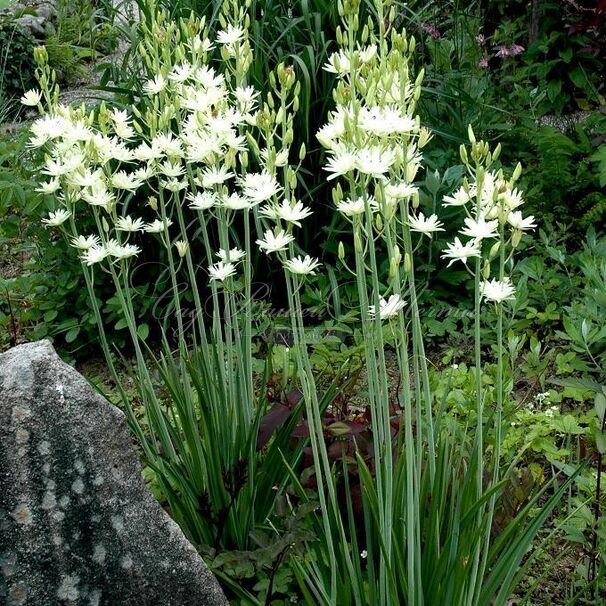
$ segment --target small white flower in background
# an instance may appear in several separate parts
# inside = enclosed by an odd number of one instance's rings
[[[299,256],[284,262],[284,267],[293,274],[302,275],[315,274],[315,270],[321,265],[318,260],[307,255],[305,257]]]
[[[202,39],[200,36],[195,36],[189,43],[189,45],[195,53],[201,53],[210,52],[214,48],[211,41],[207,38]]]
[[[52,177],[56,177],[63,176],[67,174],[77,167],[72,167],[68,164],[59,160],[55,160],[50,158],[46,160],[44,169],[41,170],[42,174],[50,175],[48,176]]]
[[[418,187],[412,185],[404,181],[397,183],[390,183],[385,186],[384,191],[386,196],[396,199],[400,199],[409,198],[414,195],[418,193]]]
[[[327,178],[328,181],[348,173],[357,168],[358,164],[358,156],[356,152],[351,150],[344,146],[339,146],[331,152],[334,153],[324,168],[326,171],[331,173]]]
[[[166,86],[166,80],[160,73],[152,80],[147,81],[143,87],[144,92],[151,96],[160,93]]]
[[[416,129],[417,124],[415,119],[405,115],[396,107],[377,107],[367,108],[363,107],[360,112],[359,121],[359,125],[362,130],[366,131],[378,136],[411,132]]]
[[[42,219],[42,223],[49,227],[54,227],[62,225],[66,221],[71,217],[71,212],[65,209],[60,209],[54,212],[50,212],[48,218]]]
[[[185,170],[180,161],[174,162],[169,161],[165,161],[160,165],[158,169],[158,173],[170,178],[179,177],[184,174]]]
[[[32,147],[39,147],[45,144],[46,142],[63,136],[66,131],[70,128],[70,123],[64,118],[59,116],[55,116],[47,114],[34,122],[31,127],[32,138],[29,143]]]
[[[508,214],[507,218],[507,222],[515,229],[522,231],[530,230],[535,228],[536,224],[533,216],[531,215],[525,218],[522,215],[522,211],[513,211]]]
[[[112,193],[108,191],[104,183],[100,183],[99,185],[82,190],[82,198],[89,204],[93,206],[98,206],[102,207],[109,212],[115,201],[115,197]]]
[[[90,236],[79,235],[79,236],[71,239],[71,244],[72,246],[81,250],[87,250],[91,248],[100,246],[100,238],[96,235],[88,235]]]
[[[189,207],[196,210],[206,210],[213,207],[217,202],[217,198],[216,194],[209,192],[199,192],[195,194],[190,193],[186,196],[190,201]]]
[[[172,71],[168,74],[168,79],[174,82],[182,83],[189,79],[193,72],[191,64],[186,61],[174,67]]]
[[[279,230],[275,235],[271,230],[267,230],[264,235],[264,238],[256,241],[260,249],[265,251],[266,254],[285,250],[290,243],[294,241],[294,237],[283,230]]]
[[[502,281],[495,278],[489,281],[483,281],[480,285],[480,293],[484,300],[500,303],[506,300],[510,300],[515,298],[515,289],[511,283],[507,278]]]
[[[516,189],[512,190],[508,189],[504,192],[499,194],[498,198],[504,205],[507,209],[511,211],[525,203],[522,197],[522,193]]]
[[[461,187],[450,195],[443,197],[443,204],[447,206],[463,206],[469,202],[475,195],[475,187],[470,188],[468,192],[465,187],[461,186]]]
[[[189,244],[187,241],[183,240],[179,240],[175,242],[175,246],[177,250],[179,257],[183,258],[186,255],[189,248]]]
[[[107,243],[106,248],[105,246],[108,255],[117,259],[126,259],[138,255],[142,250],[137,246],[132,244],[128,244],[120,245],[116,240],[112,239]]]
[[[357,168],[361,173],[380,178],[384,178],[383,176],[389,169],[396,160],[395,154],[391,149],[384,150],[377,146],[363,149],[359,152],[357,160]]]
[[[391,220],[395,213],[396,209],[398,205],[398,199],[391,196],[385,195],[382,204],[373,198],[369,202],[369,203],[373,212],[377,211],[381,212],[386,220]]]
[[[181,141],[177,139],[175,139],[172,133],[160,133],[154,137],[151,143],[153,148],[156,149],[169,158],[173,158],[184,157]]]
[[[136,132],[129,123],[129,118],[126,110],[121,111],[116,109],[112,113],[112,118],[114,125],[114,131],[119,138],[126,140],[130,140],[135,136]]]
[[[36,190],[38,192],[45,194],[53,194],[57,192],[61,187],[59,179],[56,177],[47,182],[42,182]]]
[[[156,146],[151,146],[144,142],[137,147],[133,151],[133,157],[138,160],[143,162],[148,161],[157,160],[164,156],[164,152]]]
[[[368,63],[377,55],[378,49],[375,43],[371,45],[367,46],[359,49],[359,58],[362,63]]]
[[[409,218],[410,229],[413,231],[428,235],[430,238],[433,233],[439,231],[444,231],[442,224],[438,219],[437,215],[433,214],[426,218],[423,213],[420,212],[417,217],[411,216]]]
[[[232,263],[236,263],[242,260],[245,256],[246,252],[236,247],[227,251],[220,249],[216,254],[222,262],[226,263],[228,262]]]
[[[351,68],[350,60],[344,50],[340,50],[339,52],[335,52],[329,57],[328,62],[324,64],[323,69],[328,72],[343,76],[349,75]]]
[[[157,175],[157,171],[156,167],[152,164],[146,164],[145,166],[141,166],[133,171],[132,176],[137,179],[144,182]]]
[[[209,267],[210,280],[214,281],[222,281],[236,273],[236,268],[234,263],[221,261]]]
[[[343,118],[345,114],[339,106],[336,112],[333,112],[329,122],[320,128],[316,134],[316,137],[321,144],[328,149],[336,149],[338,146],[336,140],[344,135],[345,131],[345,127]]]
[[[165,227],[169,227],[173,223],[171,219],[167,218],[165,223],[163,220],[158,219],[152,222],[145,224],[144,231],[148,233],[159,233],[164,231]]]
[[[380,319],[390,319],[394,317],[405,307],[406,303],[398,294],[390,295],[388,301],[381,297],[380,302],[380,309],[379,313]],[[376,314],[374,305],[370,305],[368,312],[371,317],[375,317]]]
[[[216,185],[223,183],[227,180],[236,176],[224,166],[218,167],[214,166],[206,168],[202,172],[202,178],[201,183],[204,188],[211,188]]]
[[[277,167],[282,167],[288,165],[288,159],[289,149],[283,149],[277,153],[274,160],[273,165]],[[266,163],[269,162],[269,152],[266,147],[260,150],[261,157],[265,160]]]
[[[312,214],[311,208],[306,207],[299,201],[292,206],[287,200],[283,200],[279,206],[271,205],[260,210],[260,214],[269,218],[276,220],[280,219],[292,223],[297,226],[301,227],[300,221],[306,218]]]
[[[64,139],[62,143],[67,144],[75,144],[81,142],[88,142],[93,138],[94,134],[90,127],[85,124],[81,119],[75,122],[71,122],[69,127],[64,134]]]
[[[367,555],[367,550],[362,550],[364,551],[360,552],[360,556],[362,559],[366,559],[368,554]]]
[[[221,197],[221,206],[229,210],[244,210],[249,209],[258,204],[260,202],[254,202],[242,195],[236,192],[235,192],[230,195]]]
[[[109,253],[104,247],[98,246],[93,246],[85,251],[82,255],[81,259],[87,266],[91,266],[102,261],[107,257]]]
[[[240,181],[244,195],[252,201],[259,203],[268,200],[281,191],[281,187],[272,174],[265,170],[260,173],[249,173]]]
[[[234,96],[240,108],[240,110],[246,113],[253,110],[260,93],[251,86],[245,87],[237,87],[234,92]]]
[[[124,170],[120,170],[113,174],[111,178],[111,182],[114,188],[118,189],[122,189],[133,192],[137,189],[143,184],[142,181],[136,178],[132,175],[127,174]]]
[[[355,200],[352,200],[348,198],[337,203],[336,207],[338,211],[347,216],[350,217],[363,214],[365,211],[365,201],[363,197],[360,197]],[[376,205],[374,198],[369,198],[369,203],[372,207],[373,203]]]
[[[141,218],[137,218],[133,220],[133,218],[129,216],[120,217],[116,220],[115,225],[115,229],[118,231],[131,232],[135,232],[143,230],[145,223]]]
[[[243,39],[245,32],[241,27],[235,26],[228,24],[227,29],[217,32],[217,43],[224,45],[231,45]]]
[[[36,107],[40,103],[42,98],[42,94],[40,90],[31,89],[24,93],[20,100],[22,104],[27,106]]]
[[[549,401],[550,393],[551,392],[543,392],[535,394],[535,395],[533,399],[536,404],[540,406],[544,405],[545,401]]]
[[[476,220],[468,217],[464,220],[466,227],[461,230],[461,234],[470,237],[479,242],[484,239],[498,237],[498,220],[487,221],[482,217]]]
[[[464,245],[457,236],[454,241],[454,242],[447,245],[447,248],[442,255],[442,258],[451,259],[447,266],[450,267],[454,261],[459,260],[466,264],[469,257],[481,257],[481,252],[478,242],[472,241]]]
[[[103,179],[103,173],[99,170],[92,172],[88,168],[69,175],[69,181],[71,185],[76,185],[83,188],[88,187],[93,187],[104,184]]]
[[[189,184],[186,179],[180,180],[177,178],[172,178],[170,179],[161,181],[160,185],[162,188],[172,192],[178,192],[187,188]]]

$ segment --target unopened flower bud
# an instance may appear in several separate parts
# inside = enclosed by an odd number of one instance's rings
[[[105,217],[102,217],[102,227],[105,233],[108,233],[110,228],[108,223]]]
[[[410,273],[410,272],[412,268],[412,261],[409,253],[405,253],[403,266],[406,273]]]
[[[502,146],[500,142],[499,142],[496,147],[492,155],[493,161],[495,161],[496,162],[500,156],[501,150],[502,150]]]
[[[475,144],[476,142],[476,138],[471,124],[469,124],[468,127],[468,137],[471,144]]]
[[[179,255],[179,257],[183,258],[186,254],[188,250],[189,246],[188,242],[183,240],[179,240],[175,242],[175,246]]]
[[[306,148],[305,143],[302,143],[299,152],[299,159],[301,162],[305,159],[306,155]]]
[[[493,260],[497,255],[498,254],[500,249],[501,243],[500,241],[496,241],[492,246],[489,252],[489,260]]]
[[[344,262],[345,256],[345,249],[342,241],[339,241],[338,248],[338,259],[342,262]]]
[[[389,268],[389,272],[388,276],[390,280],[393,280],[397,274],[399,269],[399,263],[394,256],[390,260]]]
[[[463,163],[463,164],[467,165],[469,163],[468,158],[467,150],[465,146],[466,145],[461,144],[459,151],[460,151],[460,157]]]
[[[431,132],[425,127],[421,127],[419,131],[418,144],[419,150],[426,146],[433,136]]]
[[[357,253],[362,253],[363,251],[363,245],[362,241],[360,237],[359,230],[354,231],[354,247]]]
[[[40,66],[46,65],[48,62],[48,53],[46,48],[43,44],[34,48],[33,54],[35,62]]]
[[[482,277],[486,280],[488,280],[490,276],[491,265],[489,260],[486,260],[483,267],[482,273]]]
[[[512,183],[517,181],[521,175],[522,171],[522,166],[520,162],[519,161],[515,168],[511,179]]]
[[[158,205],[157,200],[154,196],[150,196],[148,199],[148,204],[156,213],[158,209]]]
[[[522,231],[518,229],[516,229],[513,231],[511,243],[513,248],[516,248],[519,244],[521,240],[522,235]]]
[[[293,169],[289,167],[288,172],[289,185],[291,189],[291,190],[295,190],[297,185],[297,177],[296,173]]]

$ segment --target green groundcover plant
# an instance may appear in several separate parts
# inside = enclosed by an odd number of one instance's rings
[[[507,176],[499,167],[500,148],[491,149],[469,129],[469,144],[459,152],[467,174],[460,188],[442,202],[459,210],[460,233],[441,253],[446,263],[460,265],[474,280],[474,393],[475,427],[452,431],[443,422],[443,406],[429,378],[415,276],[419,242],[444,229],[437,216],[420,213],[418,179],[423,166],[422,151],[432,136],[415,114],[424,73],[411,74],[416,41],[391,26],[395,15],[389,1],[375,1],[373,16],[361,24],[358,0],[339,0],[338,48],[323,68],[336,79],[333,94],[336,106],[316,136],[327,155],[323,168],[332,187],[333,203],[351,230],[352,255],[339,246],[339,261],[356,283],[368,385],[368,408],[373,437],[371,460],[356,450],[336,464],[327,449],[323,416],[339,384],[320,381],[309,352],[309,328],[300,296],[307,277],[320,270],[320,262],[300,248],[295,234],[314,209],[298,201],[299,172],[307,150],[292,148],[300,88],[291,65],[279,64],[270,75],[267,96],[261,97],[247,78],[253,55],[249,37],[249,2],[225,1],[216,32],[196,16],[176,22],[150,1],[143,12],[139,53],[145,72],[143,95],[125,108],[106,103],[93,110],[60,105],[56,80],[43,47],[36,50],[40,90],[27,91],[22,102],[38,108],[42,115],[32,126],[30,144],[46,153],[41,189],[56,205],[44,224],[63,233],[80,258],[105,353],[146,458],[173,515],[196,546],[218,551],[252,549],[256,529],[269,528],[279,537],[275,521],[276,502],[290,484],[288,515],[294,520],[302,506],[312,538],[302,535],[303,551],[287,552],[305,604],[504,605],[533,559],[532,542],[571,480],[551,482],[532,495],[515,518],[496,533],[493,522],[511,468],[502,465],[504,374],[509,363],[504,342],[504,310],[516,293],[509,276],[522,235],[535,226],[534,218],[522,216],[523,196],[515,187],[522,167]],[[280,265],[289,306],[290,347],[283,351],[299,390],[291,419],[269,435],[261,436],[262,418],[269,406],[253,358],[254,268],[251,259],[256,248]],[[116,370],[95,295],[95,283],[102,271],[112,279],[135,351],[137,385],[145,416],[136,414]],[[161,352],[152,351],[135,311],[136,292],[130,285],[140,254],[151,242],[165,254],[170,286],[156,313],[162,336]],[[489,307],[496,318],[496,380],[493,387],[482,382],[482,323]],[[315,489],[310,490],[297,474],[304,444],[310,451]],[[400,380],[395,396],[390,385],[385,356],[389,347],[395,352]],[[293,447],[290,436],[299,415],[306,420],[307,440]],[[360,508],[347,488],[349,465],[360,478]],[[225,582],[247,603],[262,603],[224,575]],[[388,263],[387,279],[380,280],[379,265]],[[97,227],[83,233],[84,224]]]

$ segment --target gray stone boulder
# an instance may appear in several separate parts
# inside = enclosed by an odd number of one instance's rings
[[[61,361],[47,341],[18,346],[0,356],[0,604],[8,606],[203,606],[225,606],[227,602],[216,580],[177,526],[150,494],[141,478],[141,469],[132,446],[124,414],[94,391],[76,371]]]

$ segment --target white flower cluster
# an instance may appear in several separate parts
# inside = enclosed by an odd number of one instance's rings
[[[466,214],[463,227],[453,242],[447,245],[442,257],[449,260],[449,266],[458,260],[466,264],[470,258],[485,259],[488,263],[484,268],[489,270],[489,263],[497,254],[504,253],[509,245],[513,249],[518,245],[523,232],[535,228],[534,216],[523,217],[519,208],[524,202],[521,194],[514,186],[521,169],[517,168],[511,180],[506,180],[501,171],[481,170],[481,182],[466,183],[450,195],[443,197],[443,205],[461,207]],[[489,280],[487,275],[480,285],[480,294],[484,300],[498,303],[515,298],[515,290],[508,277]],[[478,146],[472,139],[472,146]],[[490,249],[486,256],[485,248]],[[462,237],[468,239],[463,242]]]
[[[181,25],[187,29],[180,36],[176,25],[163,17],[145,26],[142,45],[156,67],[142,87],[149,99],[144,115],[137,106],[126,109],[100,109],[98,115],[65,106],[52,107],[32,125],[30,145],[44,148],[48,156],[42,172],[50,178],[41,184],[38,190],[55,198],[59,207],[44,220],[47,226],[58,227],[70,220],[71,242],[87,265],[136,256],[142,248],[127,241],[145,234],[157,234],[164,245],[184,258],[189,252],[189,239],[181,219],[175,229],[175,205],[186,206],[197,214],[201,226],[214,217],[223,248],[211,259],[208,271],[211,282],[219,283],[236,275],[238,264],[246,259],[245,252],[229,244],[229,228],[239,212],[254,211],[266,229],[256,242],[264,253],[278,253],[285,268],[295,275],[313,274],[319,265],[317,259],[289,254],[294,240],[292,230],[313,212],[294,197],[292,188],[279,183],[277,169],[290,170],[288,141],[277,150],[270,140],[262,150],[256,147],[263,121],[269,119],[267,106],[261,111],[259,93],[244,78],[252,57],[243,12],[240,23],[228,23],[212,41],[205,35],[204,22],[195,20]],[[100,232],[92,236],[77,234],[78,218],[87,210],[94,215]],[[30,106],[39,105],[43,94],[30,90],[21,100]],[[261,165],[257,171],[248,171],[251,146]],[[294,83],[293,69],[282,66],[282,82]],[[217,48],[223,60],[223,72],[208,53]],[[143,209],[136,202],[147,199],[147,208]],[[164,40],[169,52],[159,46],[158,40]],[[275,224],[271,229],[264,223],[269,220]],[[270,117],[276,123],[286,116],[278,117]],[[150,211],[157,216],[146,218]]]
[[[338,83],[335,92],[336,107],[329,115],[328,121],[317,133],[317,138],[328,154],[324,168],[328,173],[328,180],[338,182],[333,191],[333,200],[338,211],[352,224],[355,240],[368,242],[363,248],[375,247],[378,239],[384,239],[392,263],[400,263],[399,247],[404,247],[404,233],[397,228],[404,224],[412,231],[429,236],[444,229],[436,216],[409,212],[410,206],[417,207],[419,192],[414,182],[421,165],[421,150],[431,138],[429,132],[421,126],[415,111],[422,75],[413,84],[409,80],[409,60],[413,49],[408,49],[404,35],[395,33],[389,42],[371,37],[364,45],[342,48],[331,56],[323,69],[337,75]],[[379,317],[384,320],[396,317],[406,305],[394,282],[394,294],[379,297]],[[370,305],[368,312],[370,317],[377,317],[375,305]]]

